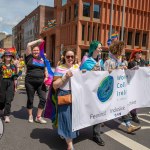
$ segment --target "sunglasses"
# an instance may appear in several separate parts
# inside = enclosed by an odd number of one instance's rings
[[[68,56],[70,55],[66,56],[67,59],[70,59],[68,58],[74,59],[74,56],[72,55]]]
[[[5,57],[13,57],[10,55],[5,55]]]
[[[137,52],[138,54],[142,54],[142,52]]]

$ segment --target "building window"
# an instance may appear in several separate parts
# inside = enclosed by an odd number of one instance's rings
[[[98,41],[99,39],[99,37],[100,27],[98,26],[97,38]]]
[[[90,25],[88,25],[88,39],[87,39],[89,42],[90,32]]]
[[[83,56],[87,55],[89,51],[88,49],[81,49],[81,58],[82,60]]]
[[[66,8],[64,11],[64,23],[66,23],[66,16],[67,12],[66,14]]]
[[[32,28],[30,31],[30,35],[32,35]]]
[[[146,46],[147,40],[147,34],[145,33],[144,32],[142,42],[142,46]]]
[[[75,19],[78,15],[78,4],[76,4],[78,3],[74,4],[74,17]]]
[[[71,20],[71,7],[69,7],[69,20]]]
[[[67,0],[62,0],[62,5],[63,7],[66,3],[67,5]]]
[[[95,40],[97,39],[94,39],[95,33],[95,26],[93,26],[93,35],[92,40]]]
[[[139,41],[140,33],[136,33],[135,42],[135,46],[139,46]]]
[[[75,43],[77,43],[77,24],[75,27]]]
[[[96,4],[94,4],[94,18],[99,18],[100,16],[100,5]]]
[[[127,45],[131,45],[132,43],[132,32],[128,32],[128,38]]]
[[[82,41],[84,41],[84,37],[85,25],[82,25]]]
[[[88,17],[90,17],[90,3],[86,2],[84,2],[83,5],[83,16]]]

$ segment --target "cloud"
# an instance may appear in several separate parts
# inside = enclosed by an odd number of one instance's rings
[[[4,21],[3,20],[3,17],[0,17],[0,22]]]
[[[12,28],[17,24],[27,15],[34,10],[37,6],[37,1],[39,6],[40,5],[54,6],[54,0],[0,0],[0,32],[3,31],[10,33],[12,33]]]

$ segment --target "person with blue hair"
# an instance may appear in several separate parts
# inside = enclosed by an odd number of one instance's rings
[[[102,49],[101,46],[102,48],[102,43],[98,41],[92,41],[90,45],[89,51],[89,55],[87,59],[84,61],[80,67],[80,70],[85,71],[99,71],[104,70],[103,67],[103,61],[100,57]],[[101,134],[100,132],[100,128],[101,124],[97,124],[93,126],[93,141],[95,141],[98,145],[102,146],[106,145],[105,144],[100,135]]]

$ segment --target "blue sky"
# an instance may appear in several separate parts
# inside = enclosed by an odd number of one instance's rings
[[[37,1],[39,5],[55,6],[54,5],[54,0],[0,0],[0,32],[5,32],[11,34],[12,32],[12,27],[13,27],[27,15],[37,7]]]

